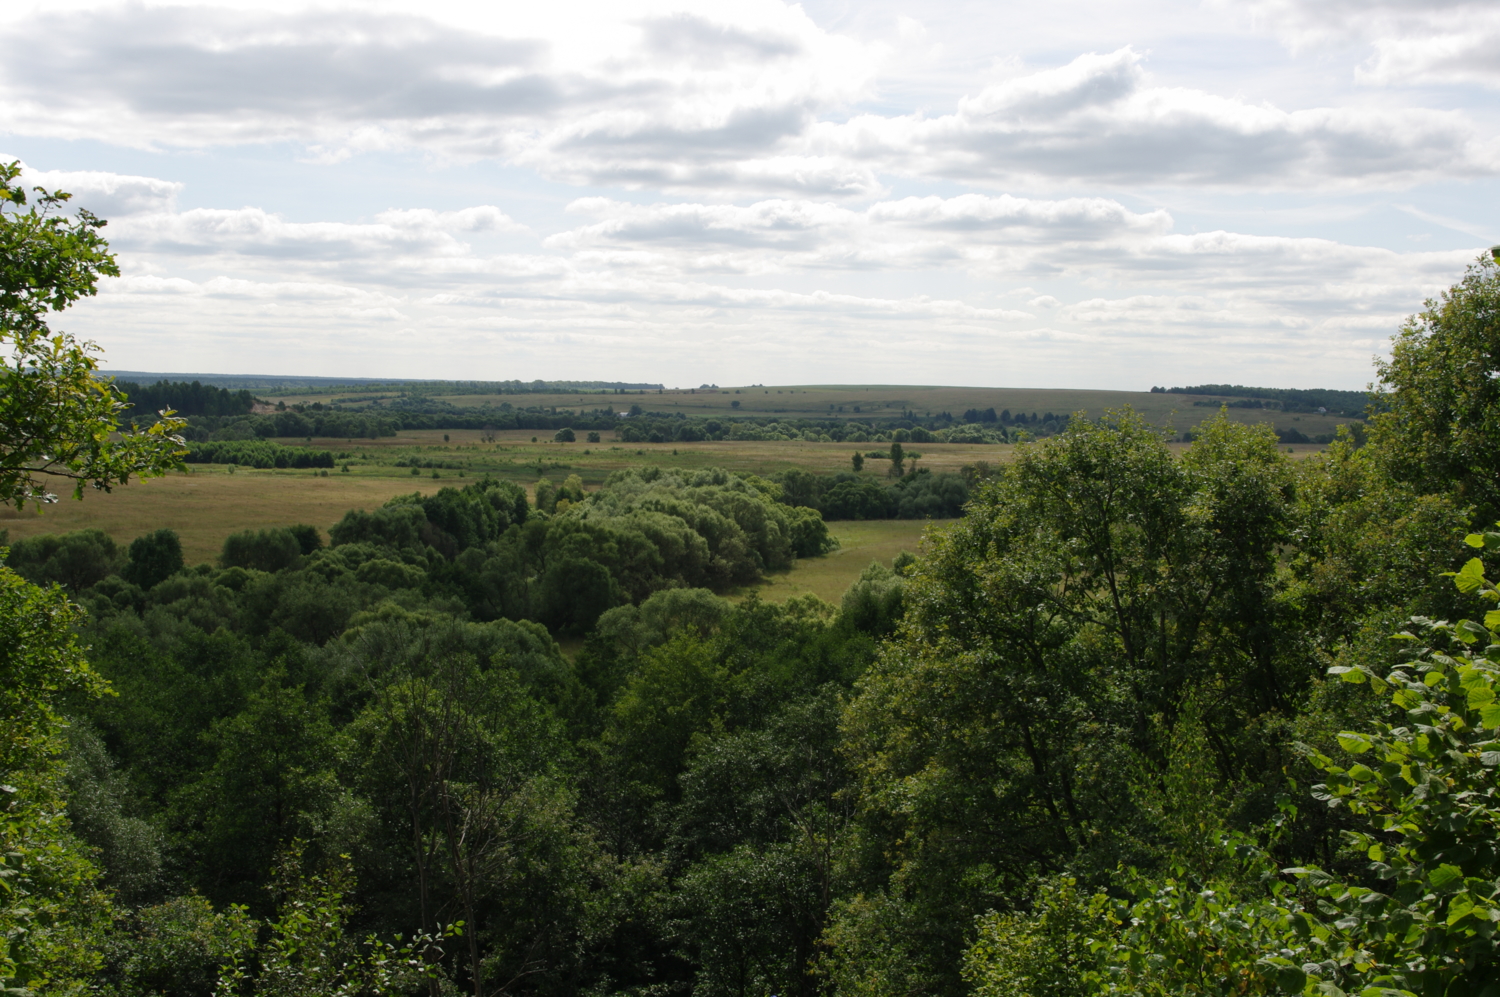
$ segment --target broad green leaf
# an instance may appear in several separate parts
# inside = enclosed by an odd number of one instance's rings
[[[1358,754],[1369,750],[1372,746],[1370,739],[1364,735],[1346,732],[1337,734],[1337,739],[1343,750],[1352,754]]]
[[[1450,864],[1442,864],[1428,874],[1428,878],[1433,887],[1441,890],[1455,883],[1461,883],[1463,878],[1462,871],[1457,867]]]
[[[1490,635],[1488,630],[1483,626],[1470,620],[1461,620],[1457,627],[1461,637],[1466,633],[1471,637],[1466,643],[1471,643],[1475,640],[1482,639],[1488,641]]]
[[[1477,592],[1484,582],[1484,569],[1482,561],[1477,558],[1471,558],[1454,577],[1455,586],[1463,593],[1470,594]]]
[[[1465,537],[1464,542],[1468,545],[1475,548],[1483,549],[1485,545],[1485,537],[1481,534],[1470,534]]]
[[[1308,978],[1300,967],[1293,966],[1279,967],[1276,972],[1276,984],[1283,989],[1292,993],[1302,993]]]
[[[1500,704],[1493,703],[1480,707],[1481,722],[1484,727],[1489,728],[1500,727]]]
[[[1447,924],[1451,926],[1474,911],[1474,905],[1473,900],[1466,896],[1456,897],[1448,910]]]

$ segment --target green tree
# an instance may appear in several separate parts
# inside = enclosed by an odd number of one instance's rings
[[[219,561],[226,568],[239,567],[268,572],[276,572],[296,565],[303,554],[302,547],[297,536],[291,529],[281,528],[255,531],[248,530],[226,536]]]
[[[903,944],[915,950],[909,978],[952,992],[966,928],[975,914],[1017,907],[1035,877],[1070,867],[1085,883],[1104,879],[1121,862],[1159,862],[1168,829],[1128,773],[1142,769],[1157,781],[1168,765],[1175,733],[1201,694],[1213,697],[1207,732],[1222,767],[1248,788],[1279,779],[1284,760],[1260,733],[1261,726],[1289,712],[1312,675],[1304,649],[1286,634],[1276,554],[1289,538],[1293,475],[1271,432],[1215,419],[1201,429],[1201,447],[1177,461],[1160,431],[1129,412],[1094,421],[1076,419],[1059,435],[1029,449],[978,494],[962,523],[929,539],[928,554],[904,582],[902,627],[861,682],[845,718],[846,742],[861,786],[862,824],[881,846],[869,869],[888,901],[849,910],[878,924],[894,910],[910,918]],[[865,938],[852,924],[843,935]]]
[[[233,958],[221,974],[214,992],[225,997],[244,994],[259,997],[325,997],[374,997],[410,993],[418,983],[434,981],[440,938],[460,932],[462,924],[449,925],[439,935],[417,932],[406,944],[382,942],[372,934],[361,942],[350,933],[349,922],[355,911],[349,897],[356,883],[347,857],[341,857],[320,872],[304,868],[302,843],[297,842],[280,857],[275,878],[278,907],[276,917],[267,921],[268,937],[256,946],[254,927],[241,920],[230,924],[235,933],[224,948]]]
[[[106,223],[84,209],[71,216],[63,211],[70,194],[33,187],[34,202],[19,182],[20,164],[0,164],[0,346],[9,354],[0,359],[0,500],[17,507],[56,500],[46,487],[53,478],[72,481],[75,498],[81,498],[86,485],[107,491],[133,476],[152,477],[180,465],[186,449],[176,434],[186,423],[167,414],[145,430],[120,430],[120,413],[129,405],[124,393],[97,375],[99,347],[49,330],[46,316],[96,292],[100,276],[118,276],[119,270],[99,231]]]
[[[131,544],[128,551],[128,562],[121,574],[126,580],[147,590],[181,570],[185,566],[180,539],[175,531],[163,528],[137,538]]]
[[[340,792],[333,775],[333,733],[323,705],[289,682],[283,663],[272,667],[238,714],[214,724],[203,736],[215,759],[199,779],[176,794],[173,805],[179,823],[186,828],[183,837],[200,864],[213,871],[213,880],[202,885],[215,897],[242,903],[256,902],[256,884],[295,838],[309,836],[324,823]]]
[[[17,541],[11,549],[8,560],[10,567],[31,582],[40,585],[60,584],[75,594],[96,584],[115,572],[121,566],[119,552],[113,539],[102,531],[90,529],[60,534],[46,534]]]
[[[865,460],[863,453],[856,451],[852,456],[852,468],[855,473],[860,473],[863,468]]]
[[[221,974],[253,949],[257,927],[240,907],[217,913],[206,899],[197,895],[187,895],[135,910],[114,928],[105,950],[106,966],[94,983],[103,997],[134,997],[145,993],[165,997],[199,997],[213,991]]]
[[[73,631],[82,623],[82,614],[58,588],[42,589],[27,583],[8,568],[0,567],[0,989],[25,995],[35,992],[66,992],[81,985],[98,966],[101,937],[111,910],[85,846],[72,835],[67,817],[60,700],[68,696],[99,696],[107,687],[84,658]]]
[[[977,997],[1091,997],[1097,992],[1100,958],[1092,945],[1106,934],[1101,930],[1109,927],[1107,899],[1104,895],[1087,896],[1078,890],[1075,879],[1061,876],[1040,882],[1029,912],[989,912],[976,919],[976,938],[964,957],[963,975]]]
[[[1395,338],[1390,359],[1376,361],[1382,389],[1374,397],[1380,412],[1373,418],[1372,440],[1386,468],[1396,479],[1414,483],[1424,492],[1457,492],[1463,500],[1479,508],[1485,522],[1500,516],[1500,461],[1496,460],[1493,442],[1500,433],[1500,384],[1493,374],[1500,369],[1500,261],[1487,253],[1468,268],[1463,279],[1406,322]]]

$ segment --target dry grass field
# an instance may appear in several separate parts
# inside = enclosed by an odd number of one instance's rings
[[[417,490],[409,478],[348,476],[318,478],[308,472],[240,471],[232,476],[220,468],[195,470],[118,487],[111,493],[88,493],[81,502],[68,497],[40,511],[0,510],[0,527],[14,539],[46,533],[98,528],[123,545],[145,533],[164,527],[178,531],[189,565],[215,559],[227,535],[243,530],[308,523],[325,530],[352,508],[375,508],[396,494]]]

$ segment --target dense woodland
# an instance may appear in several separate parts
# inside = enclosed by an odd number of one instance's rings
[[[526,493],[487,479],[350,513],[326,535],[304,526],[230,536],[216,564],[186,565],[169,530],[117,547],[97,533],[16,542],[0,580],[0,984],[15,994],[619,994],[1066,997],[1105,994],[1489,994],[1499,987],[1500,857],[1496,796],[1500,612],[1485,562],[1500,545],[1500,460],[1493,445],[1500,408],[1500,266],[1487,257],[1397,335],[1367,434],[1346,433],[1319,458],[1292,461],[1269,429],[1209,417],[1183,456],[1132,412],[1078,419],[972,482],[962,519],[890,566],[873,564],[838,604],[724,599],[736,586],[829,546],[814,482],[710,473],[624,472],[591,493],[572,481]],[[20,211],[12,197],[0,260],[0,317],[17,358],[4,370],[2,496],[14,504],[44,499],[48,472],[103,487],[172,466],[182,454],[168,419],[139,434],[99,435],[120,409],[97,405],[90,347],[46,332],[46,312],[88,292],[111,264],[94,218]],[[37,430],[12,399],[46,397],[61,429]],[[35,275],[62,243],[69,259],[39,297]]]

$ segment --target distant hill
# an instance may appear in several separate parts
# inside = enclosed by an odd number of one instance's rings
[[[426,394],[518,394],[563,393],[581,391],[637,391],[662,389],[663,384],[595,381],[462,381],[409,379],[196,373],[166,373],[110,370],[100,372],[119,381],[139,384],[196,382],[206,386],[276,393],[306,391],[327,391],[340,388],[372,389],[388,386],[408,391],[418,390]]]

